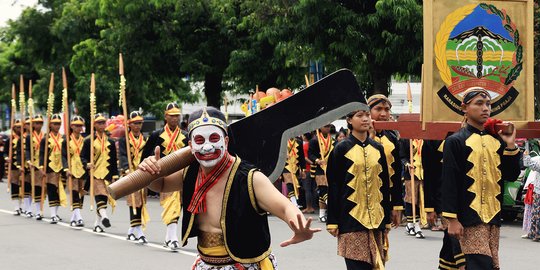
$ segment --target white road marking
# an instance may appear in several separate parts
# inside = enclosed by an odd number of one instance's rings
[[[91,229],[82,227],[71,227],[69,223],[62,222],[58,222],[57,225],[63,226],[66,227],[80,231],[82,231],[93,234],[98,234],[101,236],[103,236],[119,240],[133,243],[137,243],[138,242],[128,241],[125,237],[109,233],[103,232],[99,233],[95,232]],[[148,243],[143,246],[146,246],[167,251],[171,252],[172,251],[168,248],[158,244],[150,243]],[[186,251],[181,250],[177,250],[173,252],[176,253],[197,257],[197,253]],[[6,214],[13,215],[13,211],[3,210],[5,209],[0,209],[0,212]],[[51,219],[43,218],[43,221],[49,223]],[[139,244],[137,245],[141,245],[143,244]]]

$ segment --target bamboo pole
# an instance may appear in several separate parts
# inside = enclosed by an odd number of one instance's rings
[[[49,153],[49,147],[48,147],[50,128],[50,123],[53,111],[54,105],[54,73],[51,73],[50,79],[48,96],[47,103],[47,111],[46,113],[47,121],[45,139],[44,156],[42,157],[44,161],[43,167],[42,186],[42,193],[40,205],[41,211],[43,211],[44,202],[45,198],[46,182],[47,165],[47,161]]]
[[[63,85],[62,96],[62,107],[64,122],[64,134],[66,142],[66,156],[68,168],[69,173],[67,177],[68,183],[69,202],[69,206],[71,211],[73,210],[73,191],[72,193],[73,185],[71,171],[71,164],[70,141],[70,120],[69,116],[68,93],[68,89],[66,72],[64,67],[62,67],[62,81]]]
[[[90,174],[90,198],[91,196],[90,203],[90,210],[93,211],[95,202],[94,195],[94,169],[95,171],[94,164],[94,138],[95,134],[94,127],[94,122],[96,111],[95,83],[95,77],[94,73],[91,74],[90,95],[90,119],[91,117],[90,126],[90,158],[92,166],[91,165],[89,176]]]
[[[25,101],[24,84],[24,80],[23,75],[20,75],[19,98],[20,107],[21,113],[21,120],[22,124],[21,131],[21,136],[20,140],[21,146],[20,151],[21,151],[20,155],[21,159],[20,163],[21,165],[21,181],[19,197],[24,200],[25,186],[25,168],[26,164],[25,155],[25,145],[24,128],[26,115],[25,114],[25,107],[26,109]]]
[[[128,117],[127,103],[125,89],[126,91],[126,81],[124,75],[124,68],[122,55],[120,52],[119,57],[119,64],[120,86],[120,104],[123,110],[124,118],[124,127],[125,135],[126,151],[128,163],[128,168],[131,173],[134,169],[131,152],[130,145],[129,131],[127,118]],[[135,193],[131,193],[131,197],[133,205],[132,209],[135,216],[137,212],[135,205]]]
[[[8,167],[8,182],[6,186],[7,186],[7,193],[11,193],[11,186],[9,181],[11,181],[12,175],[13,153],[13,142],[15,135],[14,137],[15,114],[17,109],[16,106],[16,89],[15,84],[12,84],[12,94],[11,103],[10,122],[10,126],[11,130],[10,134],[9,155],[9,159],[10,163]]]
[[[29,127],[30,133],[30,162],[29,166],[31,181],[31,194],[32,202],[35,202],[35,187],[34,189],[35,183],[35,147],[33,138],[34,138],[33,122],[34,114],[34,107],[32,95],[32,80],[30,80],[29,83],[28,105],[28,112],[30,123]],[[37,142],[39,146],[39,144],[41,142]]]

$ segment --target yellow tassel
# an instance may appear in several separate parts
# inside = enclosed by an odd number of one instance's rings
[[[150,219],[147,209],[146,204],[143,203],[141,212],[142,226],[143,230],[147,229],[146,228],[147,223],[151,220]]]
[[[115,209],[116,205],[116,200],[113,199],[110,195],[111,194],[107,194],[109,203],[109,206],[110,204],[112,211],[110,212],[114,214]],[[109,181],[104,181],[107,188],[108,188],[108,187],[110,183]]]

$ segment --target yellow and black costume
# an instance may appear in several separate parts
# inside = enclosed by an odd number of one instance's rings
[[[117,179],[118,179],[117,158],[115,142],[104,134],[100,137],[97,133],[94,138],[94,165],[95,197],[98,210],[101,208],[106,208],[108,194],[105,181],[110,183]],[[81,160],[84,167],[91,161],[90,152],[90,137],[86,137],[83,142],[83,146],[81,154]],[[87,183],[85,189],[90,185]]]
[[[12,154],[10,163],[11,169],[11,173],[9,181],[10,186],[11,198],[14,202],[14,215],[18,215],[22,214],[21,200],[20,193],[21,178],[20,163],[19,161],[21,157],[20,154],[20,136],[12,129],[12,140],[5,144],[7,145],[12,144]],[[16,119],[14,123],[15,127],[23,128],[20,120],[21,119]]]
[[[70,169],[72,185],[71,193],[72,203],[72,209],[73,213],[72,217],[71,224],[80,227],[84,226],[84,224],[79,210],[83,208],[84,198],[84,187],[86,176],[87,178],[86,170],[82,163],[81,156],[84,140],[83,136],[79,134],[70,133],[69,145]],[[84,119],[80,116],[73,116],[69,125],[78,125],[83,126],[85,123]],[[62,154],[67,158],[67,153],[65,152]]]
[[[104,133],[100,135],[96,132],[94,135],[94,145],[91,147],[91,137],[89,136],[84,139],[83,146],[81,153],[81,160],[85,169],[90,161],[94,167],[94,197],[97,208],[97,217],[94,229],[96,231],[101,231],[102,229],[99,225],[99,220],[106,227],[110,227],[110,222],[106,216],[107,203],[110,203],[113,208],[115,207],[115,202],[109,195],[107,189],[108,184],[114,182],[119,176],[117,166],[117,154],[115,142]],[[107,120],[100,114],[96,114],[95,118],[95,122]],[[84,190],[89,191],[90,181],[86,181]],[[94,147],[94,155],[93,160],[90,154],[90,148]]]
[[[464,228],[464,234],[460,241],[462,251],[465,255],[467,268],[480,265],[486,269],[499,269],[498,254],[499,231],[501,223],[501,214],[504,179],[511,181],[517,178],[520,172],[519,160],[521,155],[517,147],[506,148],[506,143],[499,138],[489,134],[484,130],[480,130],[470,125],[466,126],[446,139],[443,152],[442,179],[442,217],[457,218]]]
[[[304,171],[305,165],[305,158],[303,148],[303,141],[299,138],[292,138],[287,141],[287,158],[285,166],[282,174],[283,180],[286,184],[287,188],[287,196],[293,203],[297,204],[297,200],[299,197],[300,183],[299,179],[300,172]]]
[[[327,174],[329,185],[327,229],[338,229],[338,254],[346,259],[346,264],[350,260],[363,265],[367,269],[382,267],[386,259],[386,248],[387,244],[385,230],[390,228],[392,207],[390,201],[390,193],[388,168],[383,146],[369,137],[363,142],[352,135],[350,135],[337,145],[331,155],[328,164]]]
[[[178,126],[172,131],[167,124],[164,128],[154,131],[149,137],[144,148],[142,159],[154,155],[154,147],[159,146],[160,148],[161,158],[173,152],[186,146],[188,142],[187,133]],[[161,193],[160,196],[161,205],[163,206],[164,210],[162,214],[162,221],[167,225],[173,223],[177,223],[180,215],[180,196],[179,192],[172,192],[168,193]]]
[[[326,213],[328,196],[328,181],[326,175],[327,162],[335,144],[334,140],[330,134],[325,135],[321,132],[318,131],[314,137],[309,142],[308,157],[312,164],[310,168],[311,177],[316,181],[319,200],[319,218],[321,222],[327,222],[327,217]],[[322,165],[318,165],[316,161],[322,162]]]
[[[388,130],[383,130],[380,132],[376,132],[373,139],[382,145],[384,149],[387,163],[388,165],[388,172],[390,180],[389,186],[391,191],[390,202],[394,210],[404,210],[403,195],[403,185],[401,180],[402,174],[402,166],[400,156],[400,149],[401,145],[400,143],[399,136],[396,131]]]
[[[37,206],[43,198],[41,198],[42,192],[42,180],[43,176],[40,169],[43,168],[40,164],[40,158],[42,154],[40,148],[41,142],[46,135],[40,130],[33,130],[33,133],[31,137],[32,141],[32,144],[30,144],[30,136],[27,136],[25,140],[25,160],[30,161],[31,159],[31,151],[33,151],[34,160],[30,162],[35,166],[36,169],[33,170],[34,176],[34,195],[33,202],[36,203],[36,215],[40,215],[40,207]],[[43,118],[41,115],[37,115],[32,119],[32,123],[39,122],[43,122]],[[31,173],[30,169],[26,175],[25,173],[25,181],[31,184]],[[33,145],[33,149],[29,146]]]
[[[414,180],[414,187],[411,186],[411,177],[409,168],[410,160],[410,144],[411,140],[403,139],[401,141],[400,155],[404,170],[403,174],[405,189],[405,194],[404,198],[405,204],[405,215],[407,219],[407,223],[406,230],[409,235],[414,235],[418,238],[424,238],[420,225],[427,225],[427,213],[435,211],[433,203],[433,197],[429,190],[425,188],[425,181],[423,161],[425,154],[424,140],[420,139],[412,139],[413,151]],[[416,209],[416,216],[413,218],[413,207],[417,208]],[[415,200],[415,204],[413,206],[412,201],[413,194],[414,192]]]
[[[145,206],[146,194],[144,189],[127,196],[127,205],[129,206],[130,214],[130,228],[139,228],[139,226],[145,226],[146,222],[148,219]],[[131,160],[133,168],[137,168],[142,159],[143,150],[147,140],[141,132],[137,137],[131,130],[128,134],[130,148]],[[125,174],[129,173],[129,162],[128,162],[126,138],[124,137],[119,139],[119,159],[121,171]],[[134,121],[142,121],[143,119],[139,112],[132,112],[128,120],[130,123]],[[127,240],[135,240],[140,238],[142,236],[135,237],[132,230],[132,229],[128,232],[128,239],[133,234],[133,238]]]
[[[149,137],[143,150],[142,159],[154,155],[154,150],[156,146],[160,146],[160,155],[163,157],[188,145],[187,132],[181,130],[179,126],[177,126],[173,129],[167,123],[163,128],[153,131]],[[179,244],[177,234],[177,226],[181,211],[181,204],[180,191],[174,192],[160,193],[160,203],[163,208],[163,211],[161,215],[162,221],[167,226],[167,230],[165,244],[167,246],[173,245],[171,249],[176,249]],[[165,115],[180,115],[180,109],[176,103],[169,103],[166,108]]]
[[[81,154],[84,142],[84,138],[80,135],[77,139],[72,133],[69,143],[70,147],[69,148],[70,152],[72,181],[72,191],[73,209],[81,209],[83,205],[83,198],[84,200],[83,192],[85,180],[87,175],[81,159]]]
[[[64,154],[67,148],[67,144],[64,136],[59,133],[50,132],[48,135],[43,137],[40,143],[39,160],[39,164],[40,168],[45,168],[46,176],[46,187],[49,204],[51,211],[51,223],[57,223],[60,219],[57,214],[57,210],[60,205],[66,206],[66,201],[64,185],[65,183],[62,175],[68,167],[66,158]],[[51,118],[51,123],[61,123],[61,116],[55,113]],[[45,147],[48,147],[47,157],[45,155]]]
[[[19,196],[23,202],[23,205],[21,213],[27,215],[29,212],[31,215],[31,186],[30,169],[28,164],[29,163],[25,162],[30,160],[27,150],[29,147],[29,130],[27,129],[30,124],[30,120],[27,116],[24,125],[21,130],[22,134],[17,141],[16,151],[17,155],[16,160],[19,161],[17,167],[19,171],[20,184],[18,190]],[[23,159],[23,151],[24,153],[24,162]],[[23,186],[24,188],[24,195],[23,192]]]

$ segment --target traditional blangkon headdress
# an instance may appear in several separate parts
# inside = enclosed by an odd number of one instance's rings
[[[481,87],[471,87],[466,90],[463,95],[463,99],[462,103],[463,105],[468,104],[477,96],[481,94],[486,96],[490,99],[492,99],[491,96],[488,91]]]

